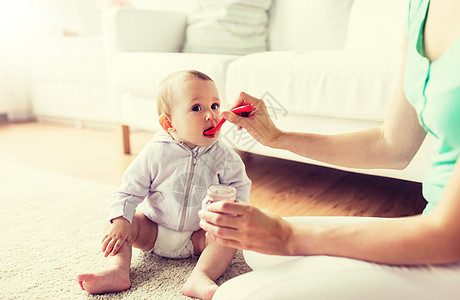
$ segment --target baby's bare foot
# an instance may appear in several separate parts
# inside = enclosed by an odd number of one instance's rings
[[[199,298],[205,300],[212,299],[212,298],[218,287],[218,285],[208,277],[204,274],[199,272],[192,272],[186,283],[184,285],[182,289],[182,293],[187,296],[192,297]]]
[[[119,269],[115,269],[111,270],[107,270],[99,273],[81,274],[77,276],[81,288],[91,294],[98,294],[110,292],[117,292],[126,290],[130,288],[131,284],[129,277],[129,272]]]

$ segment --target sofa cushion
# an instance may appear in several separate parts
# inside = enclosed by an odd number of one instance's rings
[[[342,49],[344,44],[349,11],[353,0],[276,0],[270,11],[269,49],[274,51],[283,50],[312,50],[335,49]]]
[[[228,64],[240,56],[231,55],[178,53],[132,52],[130,53],[120,53],[113,56],[111,67],[110,86],[116,86],[121,92],[132,92],[137,95],[155,97],[157,88],[160,82],[169,74],[176,71],[188,69],[194,69],[203,72],[209,76],[215,81],[222,98],[224,94],[226,74]]]
[[[268,19],[267,10],[270,8],[272,0],[208,0],[206,1],[197,1],[197,8],[189,14],[188,19],[189,23],[186,32],[186,38],[183,51],[195,53],[210,53],[233,54],[242,55],[250,53],[259,52],[267,50],[267,29]]]
[[[130,5],[138,9],[147,10],[166,11],[181,12],[188,13],[193,9],[193,5],[192,1],[188,0],[167,0],[169,1],[161,0],[129,0]]]
[[[288,113],[338,117],[378,121],[383,120],[388,102],[395,86],[400,67],[401,50],[348,51],[342,50],[330,50],[328,51],[290,51],[268,52],[253,54],[243,57],[231,63],[228,70],[226,94],[227,98],[234,99],[240,91],[244,91],[256,97],[268,97],[271,106],[278,111],[284,111]]]

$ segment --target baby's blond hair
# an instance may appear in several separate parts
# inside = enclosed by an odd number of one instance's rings
[[[171,105],[175,98],[175,92],[180,85],[184,82],[188,80],[192,80],[197,79],[214,81],[210,77],[203,73],[195,70],[184,70],[173,73],[169,75],[159,84],[156,102],[157,106],[157,110],[159,115],[171,113]]]

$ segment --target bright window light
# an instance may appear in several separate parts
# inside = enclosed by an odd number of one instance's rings
[[[18,21],[24,20],[30,18],[41,18],[43,15],[43,13],[39,6],[38,0],[16,0],[12,1],[0,0],[0,3],[2,3],[2,8],[0,11],[0,26],[3,27],[14,23]]]
[[[0,14],[0,49],[5,44],[13,41],[17,42],[17,40],[24,37],[24,32],[29,32],[33,30],[35,24],[37,24],[41,21],[45,20],[47,16],[40,5],[43,0],[13,0],[15,1],[0,0],[1,7]]]

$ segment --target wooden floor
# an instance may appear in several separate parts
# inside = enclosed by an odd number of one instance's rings
[[[315,215],[346,215],[396,217],[417,214],[421,212],[426,203],[421,196],[421,185],[417,183],[366,175],[357,174],[321,167],[249,154],[243,155],[249,177],[253,182],[250,199],[252,204],[272,211],[284,216]],[[135,132],[131,134],[132,155],[122,155],[121,133],[107,130],[81,129],[67,126],[33,122],[16,124],[0,123],[0,158],[18,162],[25,165],[106,184],[118,185],[123,172],[148,139],[152,136],[152,132]]]

